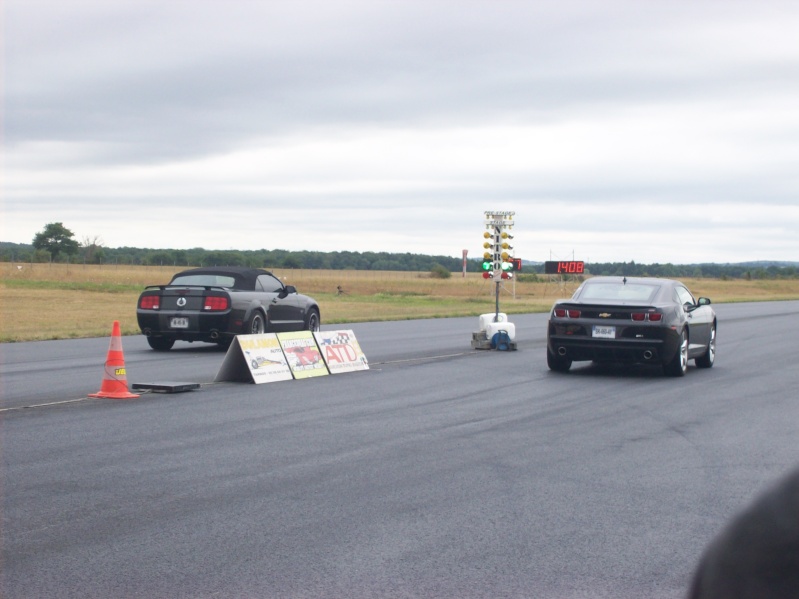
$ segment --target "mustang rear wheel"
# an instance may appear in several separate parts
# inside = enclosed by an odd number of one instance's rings
[[[265,322],[263,314],[259,311],[256,310],[251,316],[246,325],[244,330],[245,334],[261,334],[265,332]]]
[[[320,330],[320,319],[319,312],[314,309],[311,309],[306,316],[305,329],[310,331],[315,332]]]
[[[679,344],[679,348],[670,362],[663,365],[664,373],[670,376],[680,377],[685,375],[687,369],[688,357],[688,338],[684,330],[680,335]]]
[[[175,341],[176,340],[164,337],[160,337],[148,336],[147,341],[149,345],[153,350],[160,351],[169,351],[173,346]]]
[[[696,358],[695,361],[696,366],[700,368],[710,368],[714,365],[715,357],[716,331],[716,325],[714,323],[711,328],[707,351],[702,355]]]

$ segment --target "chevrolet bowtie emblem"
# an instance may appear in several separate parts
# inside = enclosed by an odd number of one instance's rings
[[[612,314],[603,312],[604,313],[599,313],[598,316],[602,318],[608,318],[612,316],[610,315]]]

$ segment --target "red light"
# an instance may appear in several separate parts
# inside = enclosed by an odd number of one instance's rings
[[[482,275],[484,279],[487,279],[492,277],[492,273],[488,272],[483,272]]]
[[[568,317],[571,318],[575,318],[575,319],[580,317],[581,313],[579,310],[568,310]]]
[[[160,308],[159,301],[159,296],[155,295],[149,295],[147,296],[143,296],[140,300],[139,307],[142,309],[153,310],[157,310]]]
[[[554,309],[554,315],[559,318],[565,318],[567,314],[566,310],[561,308],[558,308]]]
[[[638,322],[647,320],[653,322],[658,322],[662,320],[662,314],[655,312],[648,313],[631,313],[632,320]]]
[[[211,296],[207,296],[204,301],[204,305],[203,309],[207,311],[220,311],[228,309],[228,297]]]

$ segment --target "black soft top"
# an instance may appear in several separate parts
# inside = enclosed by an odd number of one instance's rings
[[[199,285],[216,286],[229,286],[214,282],[216,277],[232,277],[235,282],[232,288],[243,290],[254,290],[257,278],[261,275],[273,275],[268,270],[246,267],[202,267],[179,272],[173,276],[172,281],[182,277],[201,277],[208,282],[195,283]]]

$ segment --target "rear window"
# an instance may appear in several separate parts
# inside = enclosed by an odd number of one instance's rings
[[[638,284],[606,283],[597,283],[595,284],[585,284],[580,295],[580,300],[585,301],[626,301],[649,303],[653,301],[660,287],[653,285]]]
[[[204,274],[194,274],[175,277],[170,284],[175,285],[208,286],[214,286],[232,288],[235,286],[235,277],[226,275]]]

